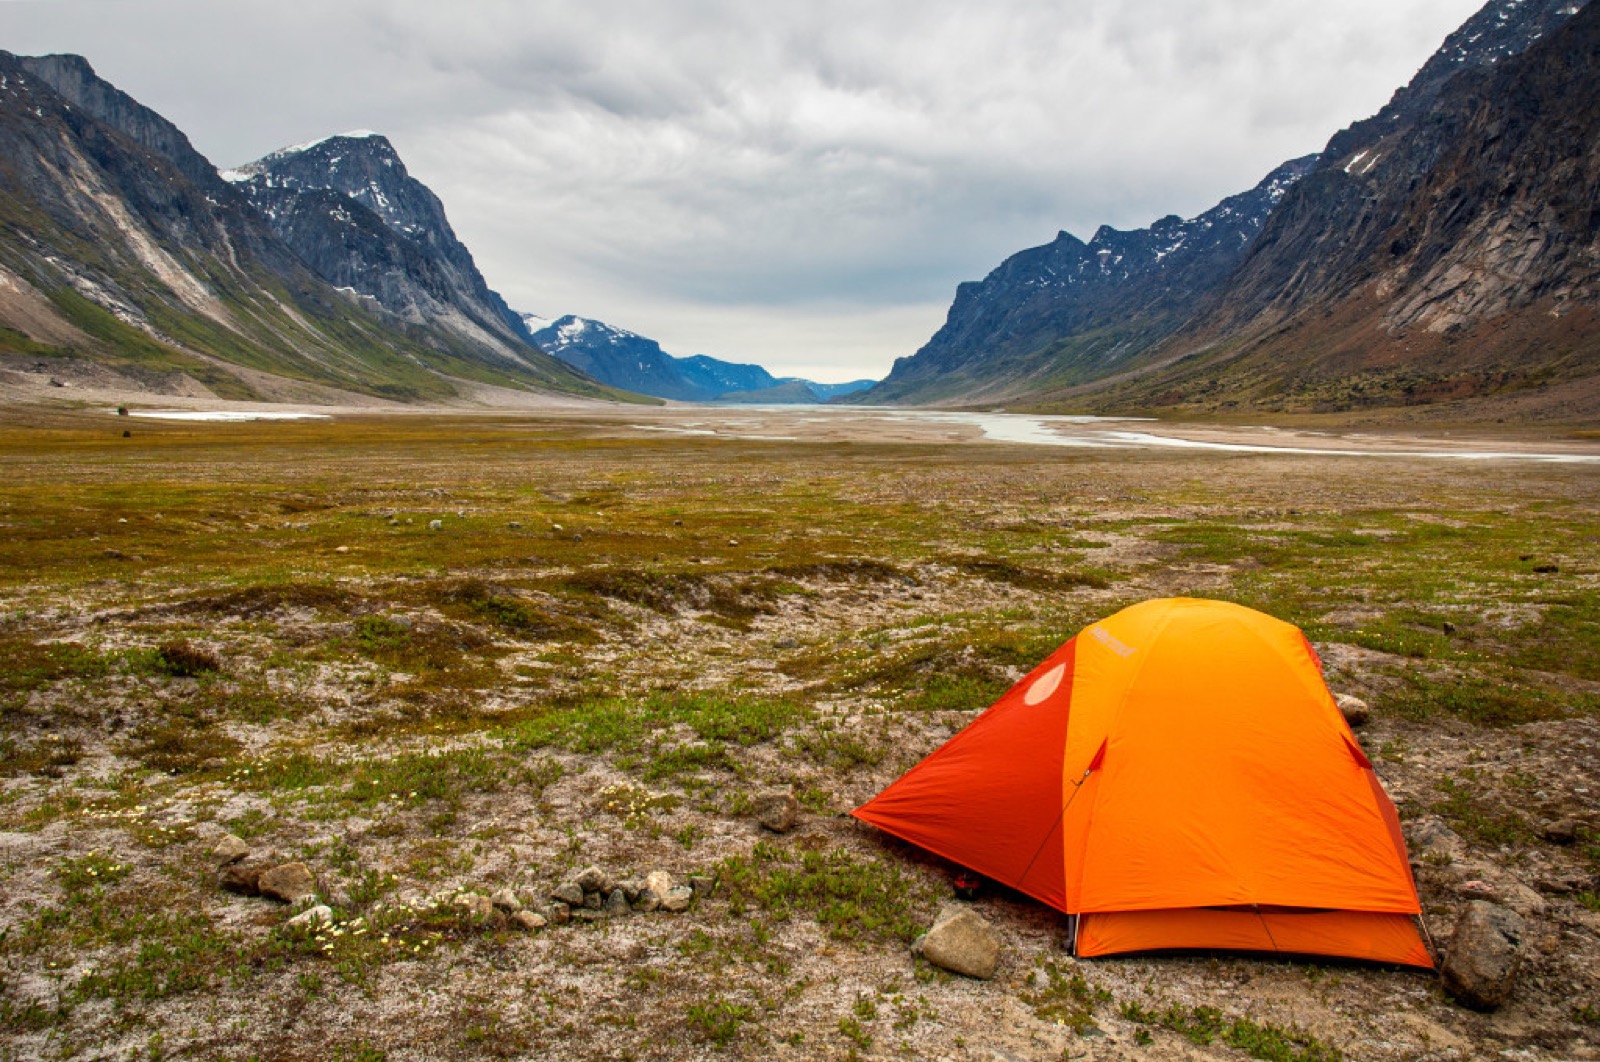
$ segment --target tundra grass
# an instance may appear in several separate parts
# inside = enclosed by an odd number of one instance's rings
[[[638,438],[606,417],[419,416],[270,424],[168,424],[88,412],[0,422],[0,829],[17,844],[0,863],[0,1054],[95,1049],[247,1057],[290,1047],[306,1057],[412,1057],[399,1028],[425,1029],[426,1049],[451,1058],[523,1051],[669,1057],[672,1043],[734,1053],[785,1044],[951,1056],[984,1031],[964,1021],[963,987],[908,964],[905,949],[950,894],[947,872],[839,816],[930,751],[1089,621],[1152,595],[1192,594],[1236,600],[1297,623],[1373,704],[1386,753],[1373,758],[1408,781],[1404,815],[1438,814],[1480,850],[1587,859],[1541,846],[1538,816],[1589,783],[1582,766],[1524,781],[1563,738],[1543,729],[1600,719],[1600,570],[1593,477],[1567,468],[1406,466],[1405,475],[1374,476],[1374,464],[1171,454],[1042,454],[1028,449]],[[442,891],[515,887],[528,897],[589,861],[625,873],[659,866],[714,875],[718,891],[676,920],[560,927],[533,938],[434,902]],[[281,910],[218,892],[207,852],[218,829],[315,867],[337,923],[323,931],[290,931]],[[1241,1017],[1201,977],[1184,1009],[1140,1011],[1132,1023],[1270,1058],[1336,1058],[1320,1040]],[[1041,1028],[1084,1029],[1141,990],[1131,976],[1031,964],[1035,982],[1006,985]],[[755,792],[793,786],[806,812],[801,830],[779,840],[749,822]],[[1010,896],[985,909],[1027,937],[1048,916]],[[368,1006],[387,1008],[359,1041],[325,1031]],[[235,1044],[197,1034],[221,1011],[246,1020]],[[912,975],[938,1003],[891,1007]],[[284,1007],[311,1017],[283,1033],[268,1018]],[[616,1001],[575,1021],[580,1000]],[[428,1003],[448,975],[451,1004]],[[860,985],[834,991],[844,965]],[[1499,750],[1469,762],[1459,748]]]

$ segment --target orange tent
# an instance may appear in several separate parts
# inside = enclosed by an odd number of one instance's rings
[[[1433,963],[1414,922],[1420,908],[1396,811],[1323,682],[1319,660],[1299,629],[1256,611],[1226,602],[1180,598],[1147,601],[1094,624],[1066,643],[971,724],[853,815],[1077,917],[1076,951],[1085,956],[1165,949],[1229,949],[1337,956],[1428,967]]]

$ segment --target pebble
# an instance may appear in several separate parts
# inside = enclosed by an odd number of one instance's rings
[[[521,910],[512,914],[510,918],[511,923],[524,930],[531,931],[545,927],[549,923],[545,917],[535,912],[527,910]]]
[[[798,819],[799,804],[792,790],[773,790],[760,793],[755,797],[753,808],[760,825],[775,832],[783,833],[793,829]]]
[[[223,866],[243,860],[251,854],[251,849],[248,844],[239,838],[230,834],[225,834],[218,842],[211,853],[219,866]]]
[[[311,907],[288,919],[286,924],[292,927],[301,928],[307,928],[318,923],[331,924],[333,920],[333,913],[330,907],[319,904]]]

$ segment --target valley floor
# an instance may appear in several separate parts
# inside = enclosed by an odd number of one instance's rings
[[[863,412],[595,407],[491,412],[307,410],[327,419],[222,423],[119,417],[102,406],[34,403],[0,410],[0,1058],[463,1059],[487,1058],[1600,1059],[1600,446],[1585,438],[1408,438],[1115,422],[1020,422]],[[1430,975],[1358,966],[1215,956],[1073,962],[1064,918],[1021,896],[990,889],[975,902],[1006,942],[995,981],[966,981],[912,958],[908,946],[952,893],[952,867],[857,824],[845,814],[940,744],[1041,658],[1089,621],[1147,597],[1180,594],[1233,599],[1302,625],[1322,656],[1331,686],[1373,704],[1361,738],[1406,821],[1429,926],[1443,938],[1467,897],[1488,893],[1529,919],[1525,966],[1511,1004],[1488,1016],[1454,1006]],[[686,912],[609,916],[531,931],[458,905],[456,895],[509,889],[528,904],[589,863],[624,878],[657,870],[716,881]],[[273,861],[307,863],[338,924],[321,932],[288,926],[291,908],[219,890],[213,849],[230,832]],[[792,833],[765,833],[751,815],[755,793],[793,786],[803,810]],[[1393,456],[1179,447],[1170,441],[1389,452]],[[1076,438],[1079,443],[993,441],[1015,429]],[[1575,839],[1546,828],[1576,818]]]

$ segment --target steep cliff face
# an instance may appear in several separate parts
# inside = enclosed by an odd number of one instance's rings
[[[1501,394],[1578,379],[1600,372],[1600,209],[1600,8],[1586,8],[1522,55],[1458,75],[1435,94],[1432,102],[1383,134],[1346,140],[1350,150],[1319,168],[1286,198],[1234,278],[1219,308],[1168,345],[1162,356],[1187,355],[1171,369],[1120,389],[1123,395],[1166,404],[1246,402],[1284,407],[1340,408]]]
[[[274,232],[327,282],[374,299],[380,306],[414,323],[444,325],[466,338],[498,349],[504,356],[521,357],[529,339],[520,319],[486,283],[471,255],[452,230],[439,197],[410,175],[389,141],[376,133],[363,132],[330,137],[310,144],[280,150],[246,166],[222,174],[266,217]]]
[[[449,377],[586,394],[611,393],[561,363],[536,352],[512,358],[429,324],[420,326],[327,284],[275,233],[261,214],[214,171],[172,124],[103,81],[77,56],[24,59],[0,52],[0,355],[89,359],[143,375],[191,377],[220,394],[247,397],[265,385],[257,373],[396,398],[446,397],[457,392]]]
[[[863,401],[972,401],[1065,384],[1099,375],[1172,334],[1211,299],[1236,267],[1273,207],[1316,161],[1314,156],[1285,163],[1247,192],[1229,198],[1192,220],[1169,215],[1145,229],[1122,231],[1104,225],[1087,244],[1064,231],[1052,243],[1015,254],[981,282],[961,284],[944,327],[913,357],[898,360],[886,381],[858,397]]]

